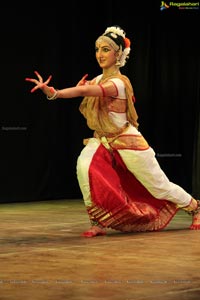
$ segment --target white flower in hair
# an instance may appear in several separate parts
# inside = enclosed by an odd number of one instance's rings
[[[125,32],[121,29],[119,27],[111,26],[113,27],[109,27],[105,30],[104,34],[110,33],[111,32],[116,34],[124,38],[125,38]]]
[[[130,48],[129,46],[127,49],[126,47],[122,53],[122,55],[120,59],[120,67],[123,67],[126,63],[127,59],[129,58]]]

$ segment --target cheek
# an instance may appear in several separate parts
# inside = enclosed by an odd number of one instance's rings
[[[115,62],[116,62],[116,55],[114,54],[110,56],[110,61]]]

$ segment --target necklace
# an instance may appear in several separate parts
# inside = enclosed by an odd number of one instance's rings
[[[112,73],[104,75],[104,73],[102,76],[100,82],[103,81],[108,78],[116,74],[120,74],[119,71],[120,70],[116,70],[112,72]]]

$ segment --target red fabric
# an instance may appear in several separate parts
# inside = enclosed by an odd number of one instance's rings
[[[103,225],[103,226],[122,231],[150,231],[163,229],[169,222],[178,210],[175,204],[166,200],[159,200],[153,197],[126,167],[117,151],[115,150],[111,153],[102,145],[100,145],[94,156],[89,169],[89,176],[93,206],[88,211],[92,219],[96,220]]]

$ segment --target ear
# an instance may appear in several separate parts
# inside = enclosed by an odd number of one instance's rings
[[[116,59],[116,63],[115,64],[116,66],[120,66],[120,58],[121,56],[119,51],[116,51],[115,55]]]
[[[120,51],[118,49],[115,53],[116,59],[119,59],[120,57]]]

